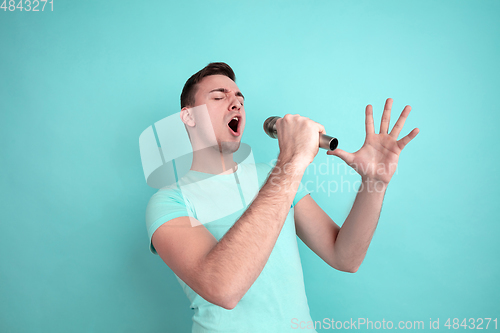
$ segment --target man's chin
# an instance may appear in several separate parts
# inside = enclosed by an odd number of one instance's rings
[[[224,154],[234,153],[235,152],[239,149],[240,145],[240,141],[232,141],[228,142],[221,142],[219,145],[219,151]]]

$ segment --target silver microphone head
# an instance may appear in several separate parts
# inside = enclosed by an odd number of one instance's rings
[[[325,134],[319,133],[319,148],[333,151],[337,148],[338,144],[338,140],[336,138],[329,136]],[[263,126],[265,133],[272,138],[276,139],[278,138],[276,126],[276,121],[282,117],[277,116],[273,116],[266,119]]]
[[[272,138],[276,139],[278,138],[277,134],[276,125],[275,125],[277,120],[281,118],[282,117],[274,116],[273,116],[266,119],[263,126],[265,133]]]

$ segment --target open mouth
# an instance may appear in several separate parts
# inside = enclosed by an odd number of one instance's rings
[[[233,135],[238,136],[239,134],[239,130],[240,118],[235,116],[229,121],[228,126],[230,130],[231,130]]]

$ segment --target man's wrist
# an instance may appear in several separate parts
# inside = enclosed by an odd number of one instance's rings
[[[364,190],[368,192],[369,193],[384,193],[387,189],[389,183],[378,179],[367,177],[362,177],[361,189],[359,190]]]
[[[276,166],[285,172],[285,174],[298,174],[302,175],[305,171],[307,167],[310,163],[305,159],[298,156],[292,156],[284,155],[280,153],[277,159]]]
[[[304,164],[299,161],[292,159],[283,158],[283,156],[279,156],[276,163],[269,176],[265,186],[267,191],[271,193],[280,193],[280,196],[285,196],[289,193],[295,195],[298,189],[305,170]]]

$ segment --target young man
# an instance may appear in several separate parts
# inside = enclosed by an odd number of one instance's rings
[[[366,106],[366,141],[356,153],[348,153],[340,149],[327,153],[339,157],[361,174],[362,183],[350,213],[341,228],[325,213],[304,190],[298,191],[304,171],[319,151],[319,133],[325,133],[323,126],[305,117],[287,114],[276,122],[280,152],[274,169],[261,164],[253,165],[235,162],[234,154],[239,148],[245,125],[244,97],[236,85],[233,70],[225,63],[211,63],[187,80],[181,95],[181,118],[185,125],[193,148],[193,160],[191,169],[176,185],[161,189],[152,197],[148,205],[146,218],[152,253],[158,254],[177,276],[195,311],[193,318],[193,332],[278,332],[295,331],[303,326],[296,323],[311,321],[305,293],[296,235],[331,267],[345,272],[356,272],[364,258],[377,224],[386,188],[396,168],[400,152],[419,132],[416,128],[398,142],[397,138],[410,111],[410,106],[405,107],[393,129],[388,133],[392,100],[386,101],[379,134],[375,133],[371,105]],[[258,184],[252,197],[252,186],[243,188],[244,181],[254,175]],[[239,196],[244,203],[242,209],[235,209]],[[228,207],[227,214],[220,214],[224,207]],[[207,112],[195,112],[201,108]],[[253,200],[248,200],[248,191]]]

